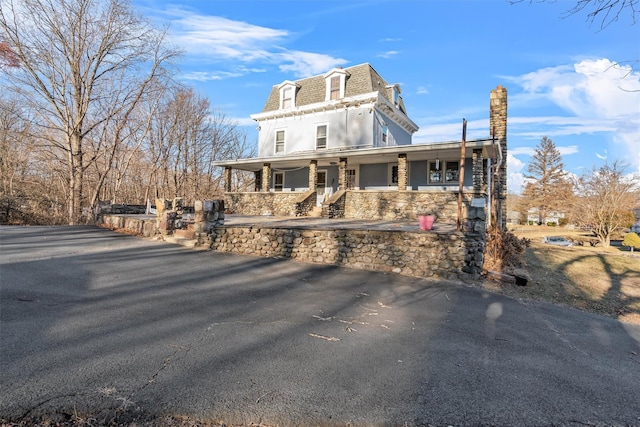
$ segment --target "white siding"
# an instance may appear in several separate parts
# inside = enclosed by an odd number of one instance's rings
[[[363,146],[372,146],[374,139],[373,131],[374,127],[373,122],[374,113],[370,112],[370,107],[340,109],[317,113],[313,113],[290,117],[262,121],[258,123],[260,128],[259,135],[259,157],[269,157],[275,155],[275,131],[280,130],[285,130],[285,150],[283,154],[289,154],[297,152],[315,150],[316,138],[316,126],[320,124],[328,125],[327,149]]]

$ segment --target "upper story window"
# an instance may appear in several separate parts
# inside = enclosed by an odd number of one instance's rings
[[[276,154],[280,153],[284,153],[285,135],[285,131],[283,130],[278,130],[277,132],[276,130],[275,147],[275,152]]]
[[[285,81],[279,86],[280,100],[280,109],[286,109],[295,107],[296,88],[297,88],[296,84],[290,81]]]
[[[327,148],[327,125],[318,125],[316,128],[316,149],[323,149]]]
[[[334,68],[334,69],[325,74],[326,98],[327,101],[332,100],[337,100],[345,97],[345,88],[346,80],[348,76],[347,72],[341,68]]]
[[[383,147],[388,145],[388,126],[385,124],[383,124],[381,128],[381,139]]]

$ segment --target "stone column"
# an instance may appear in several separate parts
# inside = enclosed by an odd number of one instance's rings
[[[408,182],[407,175],[407,153],[399,153],[398,156],[398,191],[406,191]]]
[[[224,176],[224,180],[225,182],[224,187],[224,191],[227,192],[231,192],[232,174],[232,168],[228,166],[225,167]]]
[[[339,165],[338,182],[339,186],[338,190],[347,190],[347,169],[348,163],[347,158],[340,158],[339,161]]]
[[[271,167],[270,163],[264,163],[262,169],[262,187],[261,191],[264,192],[269,192],[271,180]]]
[[[497,223],[502,229],[506,229],[507,209],[506,203],[507,191],[507,89],[499,85],[496,89],[492,90],[490,94],[490,131],[496,142],[500,146],[501,158],[495,159],[500,163],[495,180],[496,217]]]
[[[474,197],[481,197],[486,194],[486,189],[484,165],[484,161],[482,153],[482,149],[474,149],[472,157],[472,179],[473,185]]]
[[[309,175],[308,179],[309,183],[309,190],[314,190],[315,192],[317,185],[317,160],[311,160],[309,166]]]

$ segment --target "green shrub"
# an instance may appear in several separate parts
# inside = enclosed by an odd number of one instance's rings
[[[567,225],[569,221],[568,218],[559,218],[558,223],[559,226],[563,226],[563,227]]]
[[[550,221],[545,225],[550,226],[556,226],[556,223],[551,221]]]

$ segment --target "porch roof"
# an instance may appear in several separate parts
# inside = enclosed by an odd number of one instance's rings
[[[371,147],[336,149],[330,149],[318,151],[313,150],[276,156],[251,158],[247,159],[225,160],[212,162],[213,166],[222,167],[251,171],[259,171],[266,162],[279,168],[295,168],[308,165],[310,160],[318,160],[318,166],[326,167],[337,164],[341,158],[347,158],[349,165],[384,163],[391,163],[397,160],[397,155],[403,153],[407,155],[407,161],[431,160],[437,157],[441,159],[456,159],[460,157],[461,141],[405,145],[386,147]],[[491,154],[492,139],[466,140],[466,158],[470,158],[473,150],[483,148],[483,157],[488,158]]]

